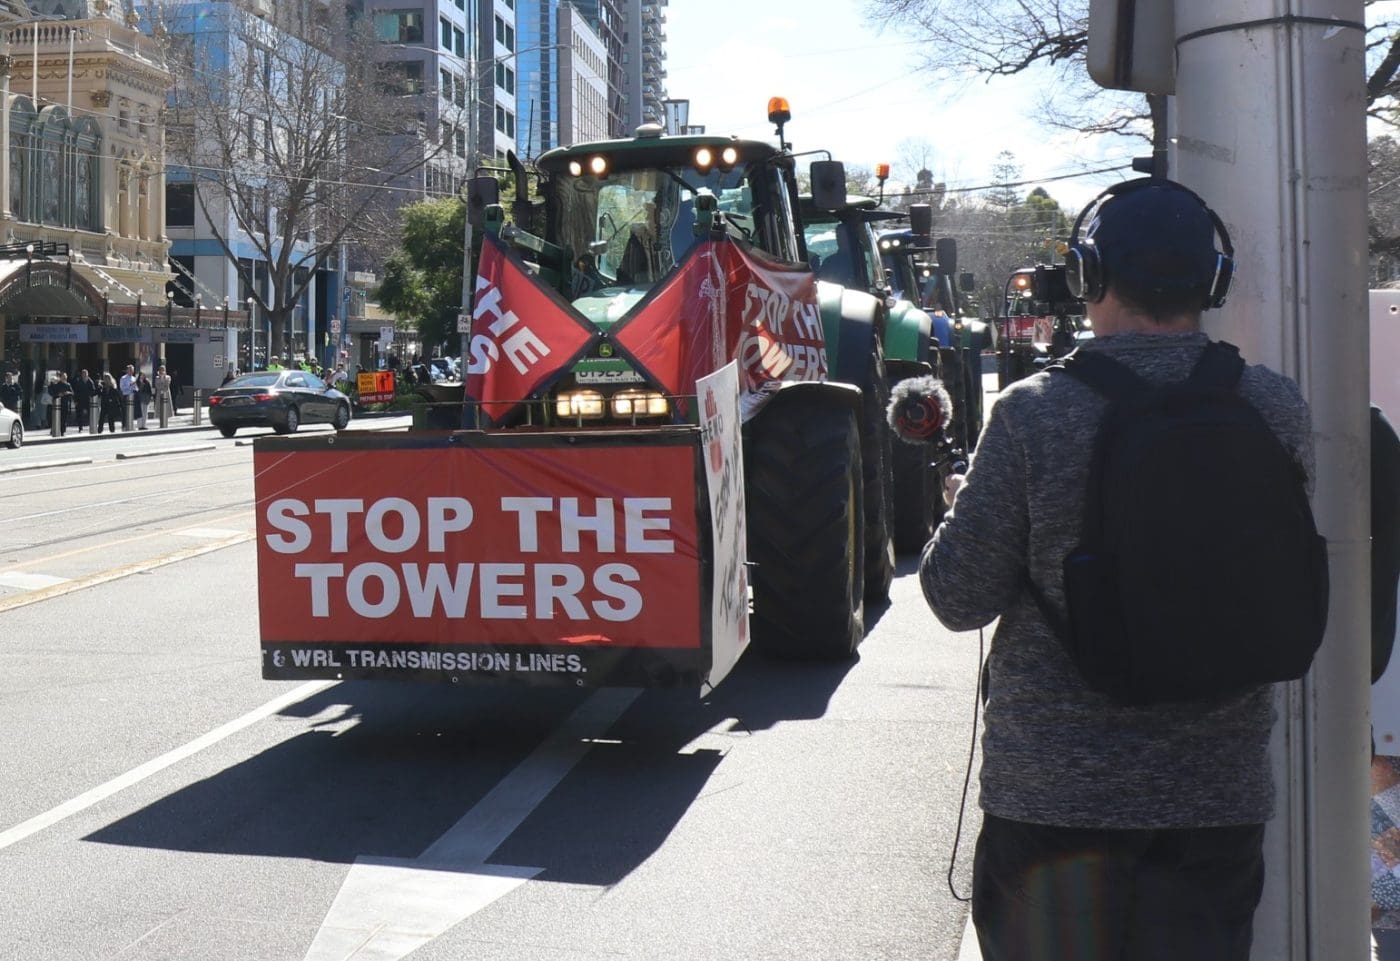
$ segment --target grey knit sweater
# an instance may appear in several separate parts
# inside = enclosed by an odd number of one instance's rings
[[[989,652],[990,695],[985,712],[980,796],[982,809],[1004,818],[1061,826],[1118,828],[1191,827],[1259,823],[1272,815],[1273,794],[1266,754],[1274,712],[1271,686],[1212,703],[1121,707],[1087,688],[1055,638],[1023,584],[1025,568],[1054,605],[1063,611],[1062,558],[1078,543],[1091,447],[1106,402],[1090,388],[1067,376],[1040,373],[1011,386],[996,400],[955,504],[922,555],[920,575],[925,597],[943,625],[964,632],[1000,619]],[[1314,471],[1309,411],[1295,383],[1261,366],[1248,366],[1239,389],[1304,465],[1311,487]],[[1185,378],[1207,342],[1204,333],[1122,334],[1090,341],[1081,349],[1105,352],[1155,383]]]

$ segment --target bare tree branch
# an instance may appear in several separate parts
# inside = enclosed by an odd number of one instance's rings
[[[193,179],[199,211],[273,330],[272,353],[284,353],[283,332],[315,277],[348,243],[381,242],[388,232],[389,193],[401,189],[406,177],[453,146],[454,128],[464,124],[465,116],[444,119],[444,131],[424,129],[420,98],[426,91],[379,64],[379,49],[367,18],[352,19],[349,3],[280,5],[272,25],[230,4],[227,34],[206,30],[197,35],[181,19],[193,8],[171,6],[165,21],[172,40],[167,54],[176,83],[167,147],[172,164],[184,167]]]

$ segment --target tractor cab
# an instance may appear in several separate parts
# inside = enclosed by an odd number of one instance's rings
[[[803,256],[794,228],[792,159],[769,144],[718,137],[664,137],[657,128],[643,126],[636,138],[552,150],[539,158],[545,239],[556,248],[558,290],[581,312],[605,329],[672,273],[692,247],[713,230],[739,238],[781,261],[798,262]]]

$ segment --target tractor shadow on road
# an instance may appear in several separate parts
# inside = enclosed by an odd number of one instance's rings
[[[396,682],[345,682],[324,690],[266,723],[298,728],[290,737],[263,725],[255,733],[268,743],[246,756],[86,836],[87,841],[155,849],[350,863],[363,856],[416,859],[498,784],[592,692],[525,688],[456,688]],[[782,722],[819,718],[853,664],[775,662],[749,651],[719,688],[702,698],[692,690],[645,691],[501,846],[488,862],[543,867],[541,879],[605,885],[617,883],[656,852],[700,795],[730,748],[714,729],[735,728],[733,737],[751,737]]]

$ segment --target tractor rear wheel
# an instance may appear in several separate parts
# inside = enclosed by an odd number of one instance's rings
[[[864,431],[862,442],[862,457],[864,484],[865,555],[865,600],[869,603],[878,603],[888,599],[894,575],[895,547],[892,536],[895,518],[893,506],[894,502],[892,433],[886,415],[890,394],[881,342],[875,339],[865,383],[861,384]]]
[[[864,557],[861,443],[855,412],[830,406],[789,403],[759,414],[749,425],[745,450],[748,547],[753,589],[752,638],[755,646],[767,655],[793,659],[846,659],[852,657],[864,634]]]
[[[901,554],[918,554],[931,538],[944,512],[938,473],[931,463],[933,448],[927,445],[912,445],[899,441],[894,447],[894,542],[896,551]]]

